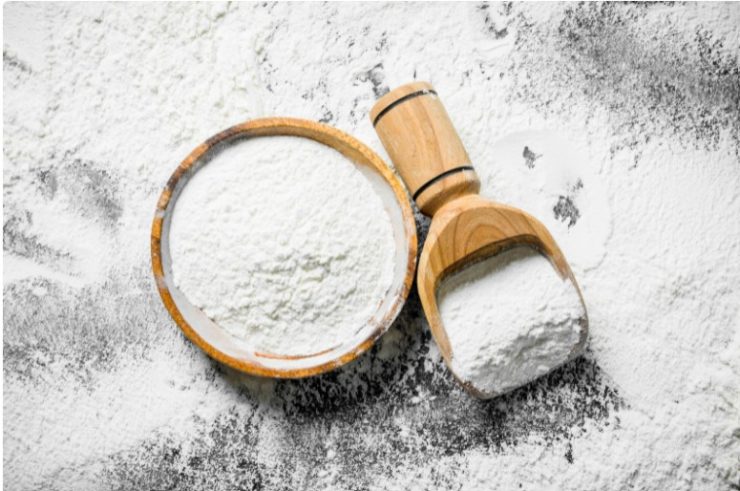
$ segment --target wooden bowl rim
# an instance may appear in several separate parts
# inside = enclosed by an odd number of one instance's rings
[[[415,276],[418,244],[415,220],[408,194],[400,179],[374,151],[349,134],[328,125],[308,120],[286,117],[269,117],[250,120],[223,130],[196,147],[179,165],[169,179],[158,200],[151,230],[151,250],[152,270],[158,291],[167,311],[188,339],[214,359],[237,370],[256,376],[278,378],[301,378],[324,373],[348,363],[367,351],[390,327],[403,306],[409,294]],[[195,163],[217,145],[233,138],[245,138],[262,136],[296,136],[310,139],[334,148],[357,165],[369,165],[389,184],[401,209],[403,224],[408,245],[407,266],[403,283],[386,315],[368,335],[358,345],[335,358],[316,365],[296,368],[273,368],[227,355],[203,339],[185,319],[175,303],[172,294],[166,284],[162,252],[162,231],[167,210],[179,181],[187,175]],[[293,359],[298,357],[276,355],[278,358]],[[307,359],[321,354],[314,354],[301,359]]]

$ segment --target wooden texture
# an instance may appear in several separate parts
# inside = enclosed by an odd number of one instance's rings
[[[158,201],[151,231],[151,250],[152,268],[157,287],[165,307],[186,336],[213,358],[233,368],[253,375],[278,378],[299,378],[323,373],[349,362],[368,350],[381,335],[388,329],[405,302],[411,287],[416,264],[417,242],[415,221],[407,193],[399,179],[375,152],[351,136],[335,128],[316,122],[292,118],[265,118],[253,120],[231,127],[210,138],[194,149],[177,168],[170,178]],[[178,307],[171,289],[171,271],[165,257],[168,216],[173,210],[178,191],[195,172],[199,163],[212,148],[233,139],[277,135],[309,138],[334,148],[344,155],[358,166],[366,166],[382,177],[392,190],[402,215],[407,263],[402,285],[394,294],[394,300],[381,319],[373,322],[373,328],[364,339],[350,349],[339,352],[334,349],[310,356],[285,356],[245,351],[244,356],[234,356],[226,353],[204,339],[197,326],[187,320],[183,311]],[[277,360],[284,361],[284,367],[278,368],[271,362],[269,367],[260,361]],[[313,364],[311,358],[315,356],[322,361]]]
[[[426,211],[432,215],[432,222],[419,261],[417,276],[417,287],[422,305],[433,335],[447,365],[461,384],[477,397],[488,398],[497,395],[486,393],[459,378],[452,367],[453,352],[439,313],[436,294],[438,286],[445,277],[466,266],[514,246],[523,245],[536,249],[549,259],[558,274],[572,281],[585,308],[579,287],[564,256],[546,227],[535,218],[522,210],[483,199],[477,194],[479,187],[477,178],[466,178],[465,171],[453,174],[436,183],[445,187],[434,191],[434,197],[424,201]],[[425,178],[455,166],[463,156],[467,159],[467,155],[437,96],[421,95],[398,104],[385,112],[376,126],[379,135],[400,173],[411,189]],[[433,90],[430,84],[420,82],[401,87],[388,94],[377,103],[371,115],[373,120],[394,101],[420,89]],[[579,343],[572,349],[571,358],[577,356],[585,345],[588,329],[585,323]],[[430,187],[417,197],[417,201],[429,191]],[[447,137],[452,141],[438,141]]]
[[[400,87],[382,97],[371,110],[371,118],[383,144],[422,212],[431,216],[446,201],[457,196],[478,191],[481,184],[472,168],[455,172],[454,170],[471,166],[469,157],[445,109],[432,86],[425,82],[414,82]]]
[[[537,219],[523,211],[509,206],[485,200],[476,194],[469,194],[446,203],[434,216],[419,262],[417,277],[417,287],[424,311],[434,337],[447,364],[454,373],[451,362],[453,354],[438,308],[436,292],[438,287],[445,277],[475,262],[491,256],[511,247],[525,245],[536,249],[548,258],[559,275],[572,281],[583,304],[580,290],[564,256],[549,232]],[[455,373],[456,378],[472,393],[478,397],[487,398],[497,395],[483,392],[476,387],[459,379]],[[571,358],[582,352],[587,337],[587,323],[577,345],[573,347]]]

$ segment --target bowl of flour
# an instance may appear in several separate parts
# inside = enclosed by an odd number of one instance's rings
[[[417,239],[413,214],[407,194],[399,179],[373,151],[346,133],[322,124],[291,118],[257,119],[225,130],[198,146],[177,168],[159,199],[152,230],[152,264],[157,286],[166,308],[187,337],[212,357],[238,370],[261,376],[296,378],[322,373],[349,362],[368,349],[390,327],[408,296],[416,264]]]

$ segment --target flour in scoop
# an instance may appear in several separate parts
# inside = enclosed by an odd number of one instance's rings
[[[453,370],[459,377],[487,394],[499,395],[527,383],[561,365],[573,356],[573,350],[578,344],[587,318],[577,290],[570,280],[563,280],[545,257],[529,247],[519,247],[488,258],[469,267],[445,280],[438,291],[440,314],[451,345]]]
[[[393,280],[395,244],[391,222],[383,203],[370,182],[352,162],[333,149],[308,139],[285,136],[242,140],[223,149],[201,168],[186,185],[176,203],[169,238],[175,284],[190,301],[231,334],[245,340],[257,351],[288,355],[307,355],[329,349],[348,339],[368,324]]]

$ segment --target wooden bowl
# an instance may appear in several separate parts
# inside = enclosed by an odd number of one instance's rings
[[[172,317],[188,338],[213,358],[235,369],[258,376],[281,378],[298,378],[324,373],[351,361],[370,348],[377,339],[388,329],[400,311],[410,291],[416,266],[417,244],[415,221],[408,195],[401,181],[376,153],[350,135],[327,125],[305,120],[290,118],[263,118],[249,121],[229,128],[210,138],[194,149],[172,174],[158,201],[151,232],[152,269],[158,290],[165,306]],[[396,245],[395,264],[393,283],[370,321],[350,338],[339,345],[317,354],[302,356],[260,353],[251,348],[248,341],[234,337],[210,319],[178,290],[173,281],[168,237],[172,214],[178,196],[188,181],[207,160],[203,158],[216,147],[226,145],[236,140],[261,136],[293,136],[311,139],[333,148],[352,161],[370,182],[382,200],[391,221]]]

